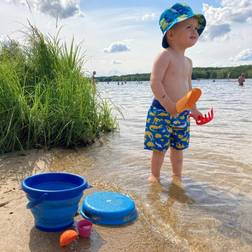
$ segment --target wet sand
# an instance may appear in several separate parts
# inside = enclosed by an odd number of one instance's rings
[[[103,171],[101,164],[101,158],[94,160],[92,156],[93,150],[97,155],[98,145],[78,151],[57,149],[48,151],[40,150],[32,150],[24,152],[12,153],[0,156],[0,176],[1,180],[0,189],[1,193],[0,202],[0,213],[1,223],[0,230],[2,237],[0,244],[0,251],[9,252],[25,252],[30,251],[35,252],[80,251],[135,251],[151,252],[162,251],[189,251],[195,252],[222,251],[226,247],[228,251],[251,252],[251,240],[248,236],[251,228],[250,204],[243,209],[233,207],[228,210],[222,207],[220,216],[216,213],[218,204],[226,202],[222,196],[223,200],[216,198],[216,192],[212,192],[214,196],[206,196],[205,188],[195,185],[185,193],[182,188],[177,188],[166,183],[162,185],[154,187],[144,183],[139,177],[136,182],[131,174],[128,179],[132,180],[138,188],[148,187],[148,195],[143,189],[139,196],[132,193],[135,189],[131,187],[131,192],[120,187],[120,176],[115,174],[106,165]],[[139,212],[139,218],[132,224],[116,228],[94,225],[90,239],[81,239],[64,248],[60,248],[59,243],[60,233],[48,233],[37,230],[34,226],[34,220],[30,210],[26,209],[27,200],[25,194],[20,187],[21,180],[30,175],[47,171],[72,172],[84,176],[93,188],[84,191],[84,196],[92,191],[110,190],[125,193],[130,192],[130,196],[134,198]],[[201,198],[207,200],[208,208],[203,204],[201,208],[194,202]],[[234,208],[234,218],[236,213],[240,216],[237,220],[230,218],[228,213]],[[196,195],[191,195],[194,200],[190,200],[187,193],[194,192],[194,187]],[[125,181],[127,177],[125,172],[121,176]],[[231,198],[227,198],[227,202],[234,203],[238,201],[232,202]],[[79,220],[82,216],[76,216],[74,220]],[[119,172],[117,164],[115,169]],[[111,180],[108,184],[108,176]],[[170,190],[164,189],[163,185]],[[208,237],[206,240],[201,237]],[[102,153],[106,153],[103,148]]]
[[[53,163],[53,155],[51,151],[36,150],[32,150],[22,153],[13,153],[0,156],[1,193],[0,204],[0,215],[1,221],[0,232],[2,236],[0,243],[0,251],[9,252],[17,251],[22,252],[32,251],[35,252],[46,251],[50,252],[63,251],[155,251],[181,251],[173,244],[159,239],[157,234],[153,234],[151,229],[147,227],[147,224],[140,212],[138,221],[126,226],[114,228],[95,225],[94,224],[90,239],[81,238],[67,247],[63,248],[59,247],[59,237],[62,232],[54,233],[48,233],[37,230],[34,226],[34,220],[30,210],[26,209],[27,200],[24,192],[21,190],[20,183],[26,176],[40,172],[44,172],[48,171],[51,163]],[[102,188],[95,186],[90,190],[102,190]],[[76,216],[75,220],[79,220],[81,216]],[[86,177],[87,181],[90,178]]]

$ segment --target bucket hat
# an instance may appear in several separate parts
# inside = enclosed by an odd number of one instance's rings
[[[159,22],[160,28],[163,34],[162,46],[167,49],[169,46],[168,42],[165,35],[174,25],[178,23],[188,19],[194,17],[198,19],[198,23],[199,25],[197,30],[199,35],[202,33],[206,25],[206,20],[204,16],[205,15],[194,13],[191,8],[187,5],[185,4],[177,3],[172,6],[172,7],[167,9],[161,14]]]

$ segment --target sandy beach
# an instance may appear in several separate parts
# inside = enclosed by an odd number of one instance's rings
[[[172,208],[165,204],[167,218],[165,219],[165,223],[158,218],[158,215],[156,220],[152,216],[154,213],[152,207],[158,207],[160,203],[158,203],[152,200],[158,195],[157,191],[151,201],[153,201],[153,206],[150,206],[151,208],[146,208],[139,200],[135,202],[137,203],[139,217],[133,224],[118,227],[107,227],[107,226],[93,225],[93,229],[89,239],[80,238],[75,242],[64,248],[59,247],[59,237],[62,232],[46,233],[46,232],[41,232],[34,227],[34,220],[30,210],[26,209],[26,205],[28,203],[25,193],[21,189],[20,183],[24,177],[41,172],[55,171],[65,171],[64,167],[71,167],[71,162],[69,162],[69,158],[71,155],[72,161],[79,163],[77,156],[80,155],[85,161],[82,160],[82,165],[80,169],[83,170],[86,180],[93,185],[93,188],[84,191],[83,199],[80,201],[80,204],[87,193],[94,191],[108,190],[106,183],[94,182],[99,180],[92,178],[92,172],[89,172],[92,168],[87,158],[89,156],[83,157],[83,154],[87,152],[85,150],[80,152],[71,151],[71,150],[61,150],[61,149],[46,151],[45,150],[31,150],[26,152],[10,153],[0,156],[1,198],[0,198],[0,217],[1,217],[1,223],[0,232],[3,234],[0,244],[0,251],[11,252],[44,252],[44,251],[49,251],[49,252],[66,251],[84,252],[84,251],[96,252],[96,251],[140,251],[146,252],[154,252],[155,251],[167,252],[166,251],[193,251],[193,252],[200,252],[200,251],[222,251],[223,246],[233,246],[234,250],[231,251],[239,251],[237,250],[239,246],[243,252],[251,251],[251,245],[249,241],[249,237],[246,243],[235,239],[226,239],[223,235],[216,238],[216,240],[211,239],[212,242],[209,244],[209,240],[202,240],[197,235],[193,236],[188,235],[186,232],[181,233],[176,230],[176,226],[183,225],[181,223],[182,220],[177,219],[177,214],[172,213]],[[202,224],[204,225],[206,230],[212,231],[215,230],[218,222],[209,220],[208,224],[202,222],[202,216],[198,218]],[[247,228],[250,228],[249,216],[247,216]],[[80,220],[81,216],[79,215],[75,217],[75,221]],[[175,202],[174,209],[178,208],[180,206]],[[200,227],[197,228],[197,222],[196,219],[194,220],[197,231]],[[119,191],[119,187],[112,190]],[[100,181],[103,181],[102,174],[101,175]],[[164,230],[160,233],[159,230]],[[186,230],[190,227],[186,227]],[[186,204],[184,207],[187,208]],[[109,188],[110,191],[112,187]]]
[[[34,227],[34,220],[30,210],[26,209],[27,200],[24,192],[21,190],[20,183],[23,177],[29,174],[48,171],[49,166],[52,153],[41,150],[33,150],[23,153],[17,153],[7,154],[0,157],[1,187],[0,210],[0,215],[1,221],[0,232],[3,236],[0,242],[0,251],[9,252],[17,251],[18,252],[25,252],[30,251],[35,252],[78,251],[159,251],[163,244],[164,248],[160,251],[166,251],[165,247],[173,247],[166,243],[158,241],[158,237],[153,236],[150,229],[146,228],[146,224],[141,214],[136,222],[130,225],[116,228],[106,227],[97,225],[93,225],[93,230],[89,239],[80,238],[75,242],[64,248],[59,247],[59,239],[61,232],[51,233],[41,232]],[[94,186],[91,190],[93,191],[102,189]],[[82,218],[80,216],[76,216],[75,221]]]

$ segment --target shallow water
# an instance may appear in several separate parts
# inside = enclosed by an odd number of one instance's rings
[[[143,138],[146,113],[152,98],[152,94],[148,82],[137,83],[133,81],[123,85],[101,83],[97,85],[102,96],[110,99],[119,109],[121,113],[115,110],[114,114],[118,116],[120,129],[103,137],[92,146],[75,151],[71,150],[52,150],[41,160],[36,160],[36,165],[32,173],[38,172],[46,167],[49,171],[65,171],[77,173],[89,178],[89,183],[100,190],[110,190],[117,191],[131,195],[135,200],[140,216],[139,221],[146,224],[144,232],[151,234],[154,251],[252,251],[252,105],[252,80],[246,80],[245,87],[239,87],[234,80],[217,80],[213,82],[209,80],[194,81],[193,86],[201,88],[203,93],[197,106],[204,114],[213,106],[216,118],[210,123],[203,126],[197,126],[191,120],[191,135],[190,148],[185,151],[183,178],[182,184],[171,180],[171,172],[168,153],[161,174],[161,185],[150,186],[146,181],[149,174],[151,152],[143,150]],[[4,162],[11,162],[11,159],[19,160],[12,154],[1,157]],[[138,246],[145,243],[145,235],[138,234]],[[19,167],[17,177],[28,175],[26,170]],[[138,252],[137,246],[130,249]],[[9,177],[14,176],[8,170]],[[32,164],[33,160],[29,160],[28,154],[28,161]],[[151,248],[145,250],[151,251]]]

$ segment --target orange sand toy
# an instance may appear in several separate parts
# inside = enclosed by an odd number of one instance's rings
[[[180,113],[185,110],[187,109],[191,109],[195,104],[198,100],[201,95],[201,90],[198,88],[193,88],[193,89],[189,91],[186,95],[179,100],[177,101],[176,105],[176,109],[178,113]]]
[[[72,242],[73,241],[77,239],[78,235],[76,231],[74,230],[67,230],[63,232],[60,237],[60,246],[62,247],[66,246]]]

